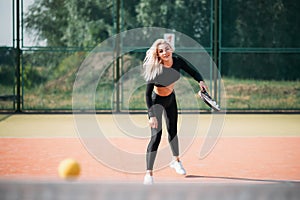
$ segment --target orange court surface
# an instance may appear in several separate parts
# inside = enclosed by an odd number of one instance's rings
[[[263,115],[249,114],[240,115],[234,114],[226,115],[220,137],[211,152],[205,158],[199,159],[200,146],[203,144],[210,120],[210,114],[202,114],[201,119],[201,125],[195,139],[181,157],[183,164],[187,171],[186,176],[178,175],[167,166],[155,171],[155,183],[251,183],[259,184],[264,183],[299,182],[300,178],[300,115],[294,114],[287,115],[275,114],[267,114]],[[60,180],[57,170],[60,161],[66,158],[74,158],[81,164],[81,174],[76,181],[109,181],[142,183],[144,173],[128,173],[119,171],[100,162],[89,153],[77,135],[72,114],[54,114],[50,115],[42,114],[17,114],[13,115],[3,116],[0,122],[0,180]],[[103,123],[110,139],[115,145],[128,150],[146,151],[148,140],[137,140],[124,136],[121,131],[113,126],[114,121],[109,114],[98,114],[97,119]],[[136,114],[131,117],[137,123],[147,126],[147,116],[140,114]],[[133,160],[124,160],[120,161],[122,165],[132,164]],[[168,145],[165,139],[160,145]],[[195,117],[194,114],[188,114],[187,117]],[[118,160],[118,155],[113,156]]]

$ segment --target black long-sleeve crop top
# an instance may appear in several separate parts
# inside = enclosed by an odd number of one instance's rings
[[[152,97],[152,93],[154,88],[154,86],[159,87],[163,87],[168,86],[173,83],[177,81],[180,77],[180,70],[182,69],[192,77],[198,82],[203,81],[201,74],[188,64],[186,61],[179,57],[173,57],[173,65],[169,68],[163,67],[163,70],[161,74],[160,74],[152,80],[148,81],[146,87],[146,102],[148,110],[148,114],[150,118],[151,117],[155,116],[151,108],[153,105]]]

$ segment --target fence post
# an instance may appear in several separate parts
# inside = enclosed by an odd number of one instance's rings
[[[219,57],[219,18],[219,0],[214,0],[213,13],[214,13],[213,18],[214,25],[213,28],[213,59],[215,63],[217,68],[213,67],[213,77],[214,87],[214,91],[213,95],[214,99],[217,99],[218,95],[218,75]]]
[[[115,112],[119,113],[120,111],[120,73],[121,65],[120,58],[119,58],[121,50],[120,49],[121,47],[120,45],[121,41],[119,33],[120,35],[120,0],[114,0],[113,3],[115,5],[114,8],[114,15],[113,20],[114,18],[114,24],[115,32],[116,36],[114,46],[114,70],[113,68],[114,74],[114,84],[115,94],[114,92],[115,97],[114,98]]]
[[[16,112],[21,112],[21,62],[20,58],[21,54],[20,41],[20,1],[22,0],[16,0],[16,19],[15,17],[16,23],[16,53],[17,51],[16,60],[16,72],[17,90],[17,108]]]

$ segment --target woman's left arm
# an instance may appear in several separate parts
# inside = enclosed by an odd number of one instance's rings
[[[186,72],[192,77],[199,83],[200,90],[202,91],[204,90],[208,91],[208,88],[204,80],[203,79],[202,75],[195,69],[187,63],[187,62],[180,58],[178,58],[180,63],[181,69],[182,69]]]
[[[205,82],[204,81],[200,81],[199,84],[200,90],[203,91],[203,90],[208,91],[208,88]]]

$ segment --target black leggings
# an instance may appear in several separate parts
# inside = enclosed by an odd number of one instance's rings
[[[152,98],[154,105],[153,110],[157,119],[158,123],[158,128],[151,128],[151,139],[148,145],[146,158],[147,166],[147,170],[153,170],[154,161],[156,157],[158,147],[161,140],[162,132],[162,114],[164,113],[165,118],[168,132],[168,140],[174,157],[179,155],[179,152],[177,130],[178,112],[175,94],[174,92],[167,96],[160,96],[153,92]]]

